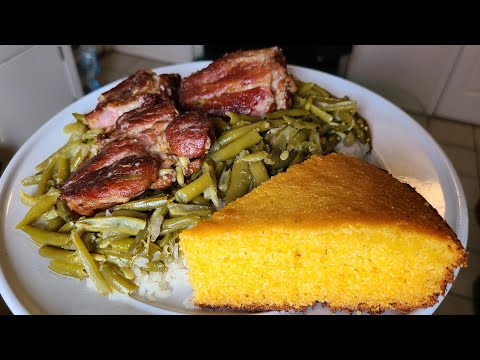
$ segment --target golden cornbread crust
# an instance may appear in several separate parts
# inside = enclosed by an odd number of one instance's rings
[[[215,213],[211,220],[202,222],[197,227],[180,233],[180,245],[183,250],[194,290],[202,288],[202,294],[193,303],[203,308],[224,309],[253,312],[262,311],[305,311],[311,306],[321,303],[332,311],[365,312],[379,314],[387,310],[394,310],[406,313],[419,308],[427,308],[437,304],[439,296],[444,294],[448,283],[454,282],[454,270],[460,266],[467,266],[467,253],[449,225],[425,199],[410,186],[397,180],[387,172],[363,161],[338,154],[333,154],[326,156],[316,156],[277,175],[248,194]],[[234,248],[235,242],[229,239],[241,239],[243,247],[256,246],[255,240],[264,249],[276,250],[277,242],[268,249],[266,240],[273,234],[323,234],[327,231],[357,231],[362,228],[375,231],[388,230],[385,236],[392,235],[404,245],[404,236],[414,236],[409,240],[415,247],[417,256],[410,246],[402,246],[412,257],[399,251],[401,261],[410,261],[410,265],[396,262],[394,268],[384,268],[418,276],[425,280],[419,280],[394,273],[394,279],[405,279],[406,290],[418,286],[420,293],[412,292],[406,298],[400,289],[388,298],[375,295],[379,292],[368,279],[365,298],[348,295],[348,301],[326,296],[303,296],[301,304],[291,300],[283,301],[277,296],[272,303],[268,288],[264,288],[265,301],[258,301],[251,297],[244,298],[241,292],[228,293],[235,290],[220,290],[217,284],[213,291],[209,284],[212,275],[215,282],[228,285],[231,280],[228,272],[221,275],[209,273],[203,266],[202,257],[215,261],[215,257],[209,257],[208,251],[217,254],[220,249]],[[244,261],[251,258],[247,250],[246,257],[231,256],[233,260],[223,260],[228,270],[232,265],[228,261]],[[237,271],[248,277],[255,273],[243,264]],[[344,283],[339,271],[332,270],[332,275]],[[264,268],[263,274],[276,274],[270,269]],[[383,252],[385,259],[391,262],[389,252]],[[421,261],[427,268],[417,266],[417,259]],[[261,263],[268,264],[262,260],[254,264],[256,270]],[[234,301],[225,293],[238,295]],[[315,269],[317,262],[310,262],[311,269]],[[287,266],[277,262],[284,272]],[[241,276],[236,278],[241,285],[244,281]],[[297,280],[302,278],[293,270]],[[417,267],[415,271],[409,268],[413,265]]]
[[[460,242],[451,228],[431,205],[409,185],[399,181],[386,171],[363,161],[340,154],[332,154],[325,156],[314,156],[301,164],[291,167],[285,172],[279,174],[214,214],[211,220],[202,222],[193,229],[183,231],[182,236],[193,234],[197,236],[214,232],[232,231],[245,225],[237,220],[244,214],[249,214],[248,227],[252,228],[278,226],[281,220],[271,214],[273,209],[275,215],[284,214],[287,219],[292,219],[292,209],[295,210],[295,221],[287,225],[297,228],[331,226],[340,226],[350,223],[353,219],[358,223],[370,225],[397,223],[407,228],[445,239],[451,238],[461,247]],[[287,191],[295,195],[287,201],[279,201],[274,197],[285,197],[290,195]],[[383,198],[376,198],[371,195],[382,193]],[[311,170],[316,168],[322,169],[322,174]],[[304,184],[311,184],[309,189],[304,188]],[[362,179],[361,183],[355,181],[356,177]],[[308,190],[319,189],[316,193]]]

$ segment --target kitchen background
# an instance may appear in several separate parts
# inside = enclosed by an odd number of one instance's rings
[[[363,85],[384,96],[408,112],[437,140],[456,168],[464,189],[469,209],[469,267],[461,271],[452,289],[435,314],[480,314],[480,228],[475,209],[479,202],[480,138],[480,118],[477,114],[480,101],[480,46],[458,45],[346,45],[332,46],[275,44],[283,48],[289,63],[311,67],[341,76]],[[218,45],[95,45],[88,46],[52,45],[44,46],[22,45],[0,45],[0,106],[2,113],[0,120],[0,174],[15,153],[30,136],[53,115],[94,88],[127,76],[139,69],[203,59],[214,59],[226,52],[241,48],[255,48],[273,45],[267,43]],[[10,314],[9,310],[0,298],[0,314]],[[91,67],[85,67],[89,59],[98,62]]]

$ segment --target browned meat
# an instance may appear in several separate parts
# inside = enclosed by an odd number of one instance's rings
[[[89,127],[94,128],[107,128],[113,126],[119,117],[125,113],[140,107],[144,107],[151,106],[157,102],[169,100],[176,98],[181,79],[180,75],[176,74],[166,74],[158,75],[151,71],[140,70],[122,82],[112,89],[100,95],[98,104],[95,110],[86,115],[86,121]]]
[[[74,183],[87,174],[109,165],[125,157],[135,155],[143,155],[146,151],[140,142],[129,139],[122,139],[117,141],[110,143],[103,148],[95,157],[88,161],[83,162],[76,171],[63,185],[63,188],[68,187],[73,183]]]
[[[141,143],[134,139],[123,139],[114,141],[105,146],[100,153],[82,165],[62,187],[60,199],[66,201],[69,208],[79,214],[89,216],[93,214],[95,210],[104,209],[116,204],[125,202],[145,191],[157,179],[160,166],[158,162],[148,154]]]
[[[110,90],[100,95],[98,99],[99,103],[106,101],[115,101],[120,99],[124,99],[133,95],[149,93],[155,93],[161,95],[163,100],[171,99],[175,96],[181,80],[180,74],[167,74],[157,75],[155,72],[147,70],[139,70],[135,73]]]
[[[208,117],[195,112],[189,112],[182,115],[178,116],[178,112],[172,102],[164,102],[148,108],[137,109],[129,112],[118,119],[116,129],[105,138],[100,141],[102,145],[119,138],[134,138],[141,142],[151,155],[162,161],[162,168],[170,167],[174,162],[172,155],[187,157],[191,159],[197,158],[203,156],[209,149],[215,139],[214,124]]]
[[[147,107],[155,104],[158,100],[156,94],[141,94],[114,101],[106,101],[98,104],[95,110],[86,115],[85,119],[87,124],[90,128],[108,128],[114,126],[118,118],[125,113],[142,106]]]
[[[165,132],[166,141],[169,149],[168,153],[179,156],[186,157],[191,159],[203,156],[210,148],[212,143],[215,139],[214,123],[207,117],[195,112],[188,112],[178,117],[169,124]]]
[[[184,175],[188,177],[200,171],[203,163],[203,158],[198,158],[191,161],[190,162],[188,166],[188,168],[185,174]]]
[[[168,101],[145,109],[131,111],[118,121],[115,131],[110,134],[111,138],[104,140],[104,145],[96,156],[83,164],[79,168],[62,187],[61,199],[66,201],[70,209],[82,215],[92,215],[95,210],[104,209],[116,204],[125,202],[149,188],[162,189],[170,187],[176,180],[175,174],[168,174],[158,177],[159,170],[172,167],[178,161],[175,156],[185,156],[193,159],[184,175],[189,176],[200,170],[203,159],[196,159],[204,156],[214,140],[214,123],[205,116],[192,112],[179,116],[172,121],[177,113],[174,105]]]
[[[155,182],[150,185],[150,188],[156,190],[162,190],[168,188],[173,185],[174,182],[176,182],[176,175],[172,174],[165,174],[167,175],[159,176]]]
[[[139,134],[136,138],[144,144],[144,145],[153,156],[159,157],[163,157],[168,155],[168,145],[166,142],[164,134],[169,122],[157,122],[150,128],[146,130]]]
[[[148,107],[143,106],[143,107],[133,110],[123,115],[117,120],[115,131],[109,135],[113,138],[119,138],[124,137],[135,138],[141,133],[151,128],[155,124],[160,122],[165,124],[165,126],[179,115],[177,110],[173,101],[168,100],[152,106]]]
[[[292,94],[296,92],[296,86],[291,75],[287,74],[285,57],[278,47],[240,52],[228,54],[212,63],[206,68],[182,80],[179,96],[180,105],[187,110],[197,110],[207,114],[222,115],[229,111],[257,116],[277,110],[286,109],[291,106]]]

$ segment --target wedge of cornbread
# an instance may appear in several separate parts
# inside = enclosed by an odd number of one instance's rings
[[[180,242],[189,272],[189,278],[194,290],[194,303],[198,306],[210,308],[226,308],[250,311],[283,310],[302,310],[321,302],[332,310],[365,311],[377,314],[389,309],[405,312],[434,305],[445,291],[447,284],[454,281],[454,268],[466,265],[466,253],[454,232],[433,207],[411,187],[395,179],[387,172],[365,162],[342,155],[333,154],[322,157],[316,156],[272,178],[248,194],[223,208],[209,220],[181,233]]]

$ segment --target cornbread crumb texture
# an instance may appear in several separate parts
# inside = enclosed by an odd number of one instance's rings
[[[443,294],[448,283],[453,281],[453,272],[456,267],[466,263],[466,253],[452,230],[431,206],[425,206],[426,200],[409,186],[398,181],[386,172],[362,161],[334,154],[323,157],[315,157],[280,174],[218,212],[212,218],[181,234],[181,244],[189,269],[190,280],[195,291],[195,305],[214,308],[225,307],[247,311],[286,310],[303,310],[320,302],[334,310],[365,311],[380,313],[389,308],[406,312],[435,304],[439,295]]]

